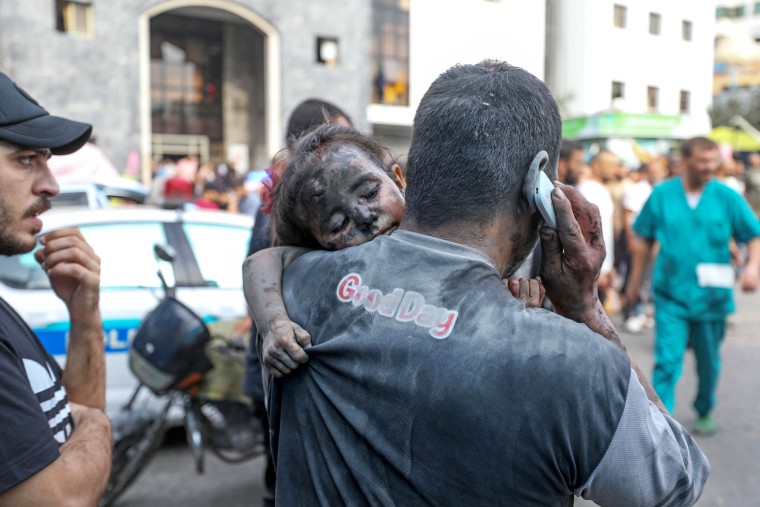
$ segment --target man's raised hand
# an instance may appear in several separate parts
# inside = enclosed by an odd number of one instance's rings
[[[72,320],[88,317],[93,311],[97,310],[99,299],[100,267],[100,259],[85,240],[78,228],[70,227],[47,233],[40,241],[43,246],[35,252],[35,258],[41,265],[49,277],[52,288],[56,294],[68,307]]]
[[[574,188],[556,184],[552,194],[552,201],[557,219],[557,231],[545,226],[540,231],[542,250],[541,277],[547,294],[558,313],[574,320],[582,320],[587,313],[595,310],[598,299],[596,283],[606,254],[602,233],[600,213],[597,207],[588,201]]]

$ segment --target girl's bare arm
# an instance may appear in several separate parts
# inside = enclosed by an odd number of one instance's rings
[[[284,269],[296,259],[311,250],[295,247],[276,247],[259,251],[245,260],[243,267],[244,293],[253,319],[261,337],[258,344],[259,358],[273,376],[280,377],[289,373],[301,363],[308,362],[308,356],[303,348],[311,344],[311,337],[305,330],[290,320],[282,296],[282,277]]]

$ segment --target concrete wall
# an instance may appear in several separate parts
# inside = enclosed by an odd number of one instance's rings
[[[690,119],[695,134],[706,132],[710,126],[707,111],[711,103],[711,94],[715,24],[715,4],[711,1],[672,0],[667,2],[656,0],[549,0],[547,9],[552,9],[551,17],[558,24],[550,28],[552,47],[547,47],[549,64],[553,69],[549,85],[558,101],[563,104],[566,116],[585,116],[614,107],[625,112],[636,113],[647,112],[647,86],[659,87],[659,114],[679,114],[680,91],[685,90],[691,93]],[[618,28],[613,25],[613,4],[625,5],[627,9],[627,28]],[[625,82],[625,99],[611,104],[611,90],[613,81]],[[661,14],[661,35],[649,34],[649,12]],[[682,20],[692,21],[692,41],[682,40]]]
[[[140,16],[147,10],[169,4],[168,0],[94,1],[94,37],[84,39],[56,31],[53,0],[2,0],[2,16],[0,20],[0,69],[8,74],[53,113],[92,123],[100,145],[118,168],[124,168],[130,150],[141,148],[139,24]],[[300,101],[312,96],[336,102],[363,127],[367,129],[366,109],[370,94],[369,64],[371,16],[371,2],[364,0],[218,0],[177,2],[173,0],[171,6],[186,5],[217,7],[231,5],[250,9],[277,29],[281,45],[281,62],[279,62],[278,90],[267,90],[267,94],[278,92],[282,98],[279,109],[280,139],[284,138],[285,119]],[[316,64],[316,39],[318,35],[338,37],[340,46],[340,63],[333,68]]]

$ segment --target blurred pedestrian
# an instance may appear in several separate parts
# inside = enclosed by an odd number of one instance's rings
[[[287,125],[286,142],[287,147],[292,147],[296,140],[307,131],[326,123],[345,126],[353,126],[351,119],[344,111],[337,106],[329,102],[319,99],[306,99],[298,105],[291,114]]]
[[[614,230],[614,205],[611,194],[607,186],[612,180],[619,164],[618,157],[608,150],[601,150],[593,158],[590,165],[590,174],[586,177],[582,177],[576,187],[585,198],[599,208],[601,219],[602,234],[605,242],[606,254],[599,277],[598,286],[600,300],[606,304],[607,292],[614,290],[614,247],[615,243]]]
[[[633,229],[633,224],[650,196],[653,187],[649,176],[654,173],[650,169],[650,164],[642,164],[632,175],[634,181],[627,188],[623,196],[622,205],[624,212],[624,242],[626,258],[624,264],[626,269],[618,274],[624,279],[621,289],[625,295],[631,276],[631,267],[633,256],[633,247],[636,243],[636,238]],[[648,300],[642,295],[645,291],[644,285],[648,286],[648,271],[644,275],[638,295],[638,301],[634,303],[625,302],[623,309],[624,325],[629,332],[638,333],[644,328],[648,321],[643,304]]]
[[[729,244],[733,238],[748,245],[749,259],[739,281],[743,291],[756,291],[760,277],[760,224],[745,200],[734,191],[715,180],[718,152],[717,145],[706,137],[695,137],[684,142],[681,149],[684,169],[683,175],[666,181],[655,187],[633,226],[637,237],[631,278],[626,299],[633,304],[637,300],[641,279],[656,240],[660,245],[652,281],[654,297],[656,329],[653,384],[668,410],[672,411],[675,404],[675,389],[681,373],[684,353],[687,347],[692,347],[696,357],[699,385],[694,405],[698,418],[694,426],[694,432],[709,435],[716,430],[716,422],[712,414],[716,401],[716,389],[720,371],[720,348],[725,331],[727,314],[734,312],[733,291],[735,276]]]
[[[206,183],[211,182],[215,180],[215,169],[216,165],[212,162],[208,161],[199,166],[199,168],[194,178],[194,193],[196,196],[200,196]]]
[[[583,145],[577,141],[563,140],[560,149],[560,154],[557,167],[557,179],[565,184],[573,186],[577,185],[583,171],[584,161]]]
[[[216,210],[226,209],[227,204],[225,187],[222,183],[215,181],[205,183],[202,194],[192,202],[194,206],[201,209]]]
[[[33,254],[49,278],[52,289],[67,307],[70,319],[66,368],[62,370],[27,325],[8,303],[0,299],[0,462],[0,506],[95,505],[106,487],[111,465],[111,425],[105,414],[105,362],[102,324],[98,307],[100,261],[76,227],[48,232],[40,241],[42,246]],[[46,163],[50,155],[70,154],[80,148],[90,136],[92,126],[51,115],[4,74],[0,73],[0,255],[9,256],[31,252],[37,245],[37,235],[43,225],[37,216],[50,208],[50,200],[60,189]]]
[[[744,177],[745,187],[745,196],[756,215],[760,217],[760,153],[753,153],[749,155],[748,162]]]
[[[235,187],[238,194],[239,203],[238,204],[238,212],[255,218],[261,205],[261,190],[263,186],[261,179],[266,176],[266,171],[249,171],[247,175],[240,179],[239,186]]]
[[[739,162],[732,157],[728,157],[721,161],[718,167],[716,174],[718,181],[719,181],[743,196],[745,193],[745,183],[736,175],[740,172]]]

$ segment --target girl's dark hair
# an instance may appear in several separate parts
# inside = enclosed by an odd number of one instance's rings
[[[287,125],[286,142],[288,148],[292,148],[293,144],[306,132],[320,125],[327,123],[332,123],[339,117],[344,117],[350,125],[352,122],[350,118],[344,111],[334,104],[318,99],[307,99],[299,104],[291,114]]]
[[[297,246],[316,249],[323,248],[311,232],[304,220],[302,212],[309,199],[307,183],[321,172],[326,162],[334,155],[341,146],[352,145],[363,152],[393,177],[391,166],[391,159],[389,151],[376,142],[373,138],[350,127],[326,124],[309,131],[297,140],[288,154],[287,166],[275,190],[273,211],[271,221],[276,245]]]

